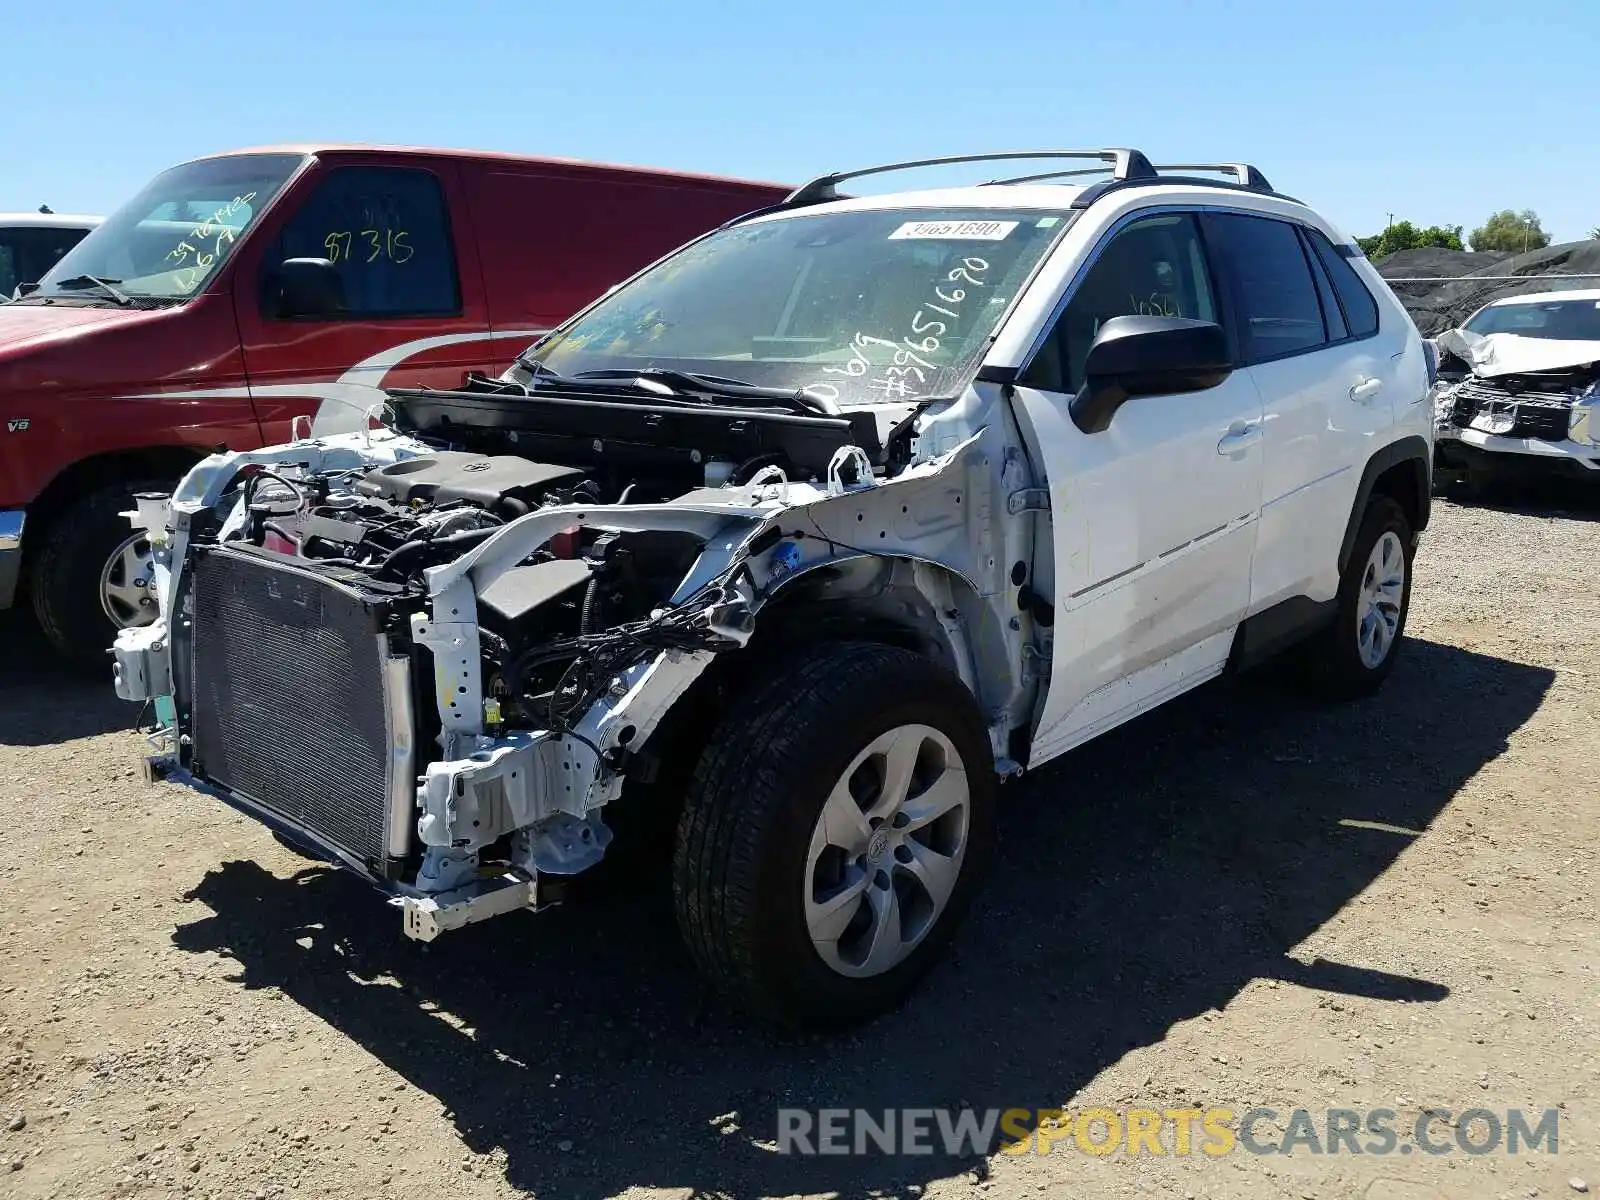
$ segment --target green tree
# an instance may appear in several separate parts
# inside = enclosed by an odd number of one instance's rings
[[[1508,209],[1492,214],[1482,226],[1471,233],[1470,240],[1473,251],[1493,251],[1520,252],[1543,248],[1550,244],[1550,236],[1543,228],[1536,213],[1532,210],[1515,211]]]
[[[1600,227],[1594,227],[1588,234],[1590,240],[1600,240]]]
[[[1374,258],[1404,250],[1425,247],[1436,247],[1457,250],[1464,250],[1461,226],[1442,226],[1436,225],[1420,228],[1410,221],[1393,222],[1379,234],[1356,239],[1366,256]]]

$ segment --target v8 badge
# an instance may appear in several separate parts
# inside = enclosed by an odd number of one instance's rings
[[[15,433],[26,432],[30,426],[30,418],[12,418],[7,420],[7,433]]]

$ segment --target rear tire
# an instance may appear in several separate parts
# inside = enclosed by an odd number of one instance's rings
[[[673,892],[679,925],[692,956],[711,983],[742,1007],[792,1027],[841,1028],[875,1017],[899,1004],[943,953],[969,903],[991,851],[995,777],[987,733],[974,698],[961,682],[932,662],[906,650],[876,644],[838,643],[818,646],[756,689],[723,720],[698,765],[679,823],[673,866]]]
[[[149,578],[131,568],[146,549],[126,517],[121,514],[135,507],[134,493],[163,489],[160,484],[129,481],[106,487],[77,499],[43,530],[43,545],[32,567],[30,585],[36,618],[47,639],[66,660],[87,670],[97,667],[108,670],[108,651],[120,628],[146,620],[113,621],[108,604],[132,618],[147,613],[150,621],[157,615],[153,595],[146,606],[141,604],[139,580]],[[112,562],[126,548],[126,561]],[[106,600],[107,585],[116,591]]]
[[[1402,507],[1390,497],[1377,494],[1368,504],[1340,581],[1333,622],[1303,647],[1310,680],[1318,691],[1332,699],[1353,699],[1372,693],[1388,677],[1400,652],[1409,606],[1416,535]]]

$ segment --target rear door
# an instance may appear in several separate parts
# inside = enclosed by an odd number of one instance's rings
[[[1329,601],[1337,587],[1336,558],[1371,435],[1389,424],[1388,359],[1375,353],[1376,307],[1347,315],[1306,226],[1263,214],[1212,212],[1205,216],[1206,238],[1227,282],[1239,333],[1240,362],[1260,393],[1264,412],[1263,481],[1260,526],[1251,577],[1250,613],[1298,597]]]
[[[287,440],[293,416],[313,414],[318,433],[362,427],[369,407],[384,400],[380,387],[459,387],[469,369],[489,370],[488,319],[478,263],[455,164],[441,159],[398,164],[391,160],[338,160],[304,181],[275,231],[263,230],[255,260],[236,275],[235,302],[251,393],[267,442]],[[278,267],[291,257],[331,260],[342,282],[343,307],[335,316],[288,319],[277,315],[270,300]]]
[[[1024,370],[1016,395],[1036,437],[1050,489],[1055,593],[1051,681],[1031,757],[1039,763],[1222,668],[1234,628],[1248,603],[1250,568],[1261,485],[1261,403],[1253,383],[1238,371],[1216,387],[1188,394],[1134,398],[1124,404],[1103,432],[1086,434],[1073,425],[1066,404],[1082,383],[1084,357],[1098,327],[1111,317],[1144,313],[1224,322],[1222,300],[1193,212],[1138,214],[1110,236],[1075,282],[1051,331]]]

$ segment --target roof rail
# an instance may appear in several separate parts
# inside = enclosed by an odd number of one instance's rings
[[[1274,190],[1264,175],[1255,166],[1244,163],[1188,163],[1186,164],[1162,164],[1156,167],[1156,171],[1213,171],[1232,175],[1235,183],[1250,190],[1272,194]]]
[[[1012,177],[992,179],[984,182],[981,186],[1002,186],[1022,184],[1054,179],[1094,176],[1104,174],[1113,168],[1105,165],[1095,167],[1038,173]]]
[[[785,208],[798,207],[838,199],[837,184],[846,180],[906,169],[964,163],[1036,159],[1092,159],[1107,165],[1091,173],[1110,168],[1113,181],[1120,182],[1142,179],[1156,179],[1157,172],[1143,152],[1130,148],[1107,148],[1095,150],[1047,150],[1004,152],[951,156],[892,163],[820,176],[808,182],[790,194],[781,205]]]
[[[1260,171],[1249,164],[1231,163],[1227,164],[1168,164],[1155,169],[1156,173],[1148,177],[1128,180],[1109,179],[1090,185],[1078,193],[1069,204],[1075,210],[1087,209],[1111,192],[1143,186],[1182,185],[1233,190],[1260,195],[1268,195],[1294,203],[1301,203],[1296,198],[1275,190]],[[1160,172],[1185,171],[1213,171],[1233,176],[1233,180],[1221,180],[1181,174],[1165,174]]]

